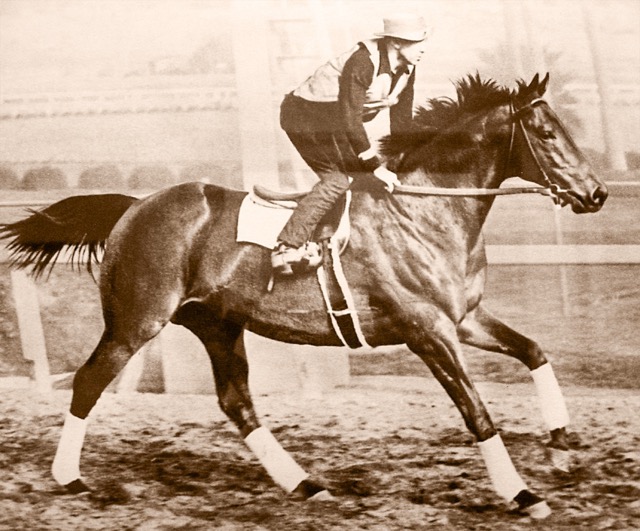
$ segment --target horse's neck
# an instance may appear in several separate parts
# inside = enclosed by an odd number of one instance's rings
[[[446,172],[436,171],[431,171],[421,168],[406,174],[402,175],[402,184],[423,187],[448,188],[491,189],[499,187],[502,179],[498,179],[498,174],[494,165],[480,169],[476,168],[468,171],[450,171]]]
[[[469,171],[449,172],[436,172],[420,168],[403,176],[402,184],[424,187],[453,188],[490,189],[498,188],[504,178],[501,172],[503,161],[497,156],[483,157],[486,163]],[[451,201],[451,215],[457,220],[457,224],[465,230],[471,240],[475,241],[479,235],[483,225],[492,206],[495,196],[471,196],[463,200],[458,199]],[[427,223],[430,215],[429,209],[421,209],[418,215],[424,216]]]

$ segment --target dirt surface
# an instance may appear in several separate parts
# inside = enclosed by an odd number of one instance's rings
[[[49,467],[71,393],[57,390],[50,399],[25,390],[1,391],[0,438],[0,467],[5,475],[0,485],[0,529],[100,529],[173,530],[180,529],[279,530],[370,529],[374,530],[435,529],[520,530],[529,529],[637,529],[640,525],[640,419],[637,414],[640,398],[634,391],[611,391],[571,387],[566,390],[568,405],[573,416],[572,437],[576,471],[570,475],[553,472],[545,456],[545,437],[530,384],[483,384],[479,386],[517,466],[530,487],[546,497],[554,513],[542,524],[510,512],[491,491],[482,461],[451,402],[431,378],[391,377],[354,377],[352,384],[314,399],[286,394],[256,397],[257,410],[282,443],[312,475],[325,481],[336,497],[332,502],[301,502],[284,495],[263,472],[219,410],[213,396],[134,394],[106,394],[94,411],[83,453],[83,473],[95,492],[77,497],[65,495],[49,476]]]

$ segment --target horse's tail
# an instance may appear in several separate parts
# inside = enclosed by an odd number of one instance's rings
[[[100,262],[98,254],[105,248],[105,242],[116,223],[138,198],[120,194],[96,194],[94,195],[74,196],[64,199],[38,211],[29,208],[30,216],[15,223],[0,225],[0,239],[10,239],[7,247],[10,252],[11,266],[19,269],[31,268],[31,272],[37,279],[47,268],[51,271],[60,252],[67,249],[71,251],[69,262],[79,265],[86,260],[87,270],[92,274],[92,264]]]

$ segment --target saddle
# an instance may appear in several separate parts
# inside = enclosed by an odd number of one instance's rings
[[[345,193],[336,203],[333,207],[321,220],[318,224],[312,237],[313,241],[320,243],[325,240],[329,239],[337,233],[344,216],[348,217],[347,204],[347,196]],[[272,190],[260,185],[254,185],[253,190],[254,195],[260,199],[285,208],[295,209],[299,201],[306,197],[309,193],[308,191],[298,192],[284,192]],[[347,230],[346,240],[348,238],[348,228]],[[348,218],[346,223],[348,227]]]
[[[261,199],[270,202],[296,202],[296,203],[308,195],[309,191],[297,192],[286,192],[276,191],[260,185],[254,185],[253,190],[254,194]]]

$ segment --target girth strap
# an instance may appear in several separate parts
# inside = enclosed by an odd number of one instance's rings
[[[323,249],[323,265],[318,268],[317,276],[330,320],[336,334],[344,345],[353,349],[363,347],[369,347],[362,331],[351,292],[341,267],[338,245],[335,238],[321,241]]]

